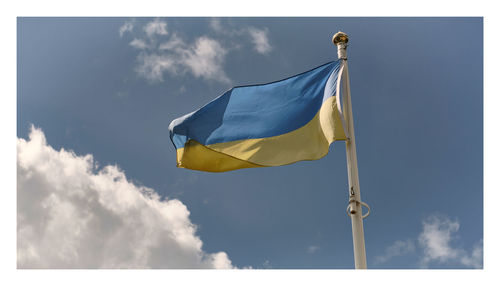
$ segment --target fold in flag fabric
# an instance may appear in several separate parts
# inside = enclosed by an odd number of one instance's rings
[[[323,65],[306,72],[278,81],[266,84],[235,87],[231,89],[199,109],[172,121],[169,127],[170,137],[177,151],[177,167],[212,172],[222,172],[245,168],[264,167],[285,165],[304,160],[317,160],[326,155],[332,142],[346,139],[345,125],[340,106],[340,79],[343,68],[342,62],[338,60]]]

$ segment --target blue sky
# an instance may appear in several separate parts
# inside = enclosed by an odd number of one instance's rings
[[[58,18],[17,18],[17,136],[27,141],[31,124],[43,131],[49,145],[56,149],[73,150],[78,157],[90,153],[100,166],[117,165],[136,186],[147,186],[166,200],[177,199],[188,208],[190,221],[197,226],[196,234],[203,242],[203,253],[225,252],[235,268],[353,268],[351,223],[345,213],[347,204],[347,176],[344,142],[331,144],[329,153],[324,159],[279,167],[251,169],[215,174],[175,168],[175,151],[168,137],[168,125],[171,120],[197,109],[232,86],[270,82],[308,70],[336,58],[336,49],[331,43],[331,36],[340,29],[350,35],[348,55],[361,191],[362,197],[373,210],[364,223],[368,268],[482,268],[483,207],[483,22],[480,18]],[[57,233],[64,237],[64,228]]]

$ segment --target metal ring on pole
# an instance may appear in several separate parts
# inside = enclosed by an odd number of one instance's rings
[[[368,211],[367,212],[366,214],[362,215],[362,219],[364,219],[369,216],[370,212],[370,208],[366,203],[362,202],[360,202],[360,204],[366,207]]]
[[[358,201],[355,202],[357,202],[361,204],[361,205],[366,207],[368,209],[367,214],[366,212],[363,216],[362,214],[362,219],[364,219],[369,216],[370,212],[370,207],[366,203]],[[349,212],[350,207],[350,203],[347,207],[346,211],[349,217],[350,216],[352,215],[350,211]]]

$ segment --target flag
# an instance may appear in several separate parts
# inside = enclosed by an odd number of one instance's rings
[[[328,153],[329,145],[336,140],[343,140],[347,138],[340,106],[340,78],[343,68],[342,60],[338,60],[323,65],[306,72],[281,80],[265,84],[234,87],[199,109],[172,121],[169,127],[170,137],[177,151],[177,167],[212,172],[222,172],[245,168],[277,166],[289,164],[299,161],[320,159]]]

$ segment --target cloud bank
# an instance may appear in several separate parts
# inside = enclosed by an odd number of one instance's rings
[[[63,149],[57,151],[47,144],[44,134],[41,130],[32,127],[28,140],[17,139],[17,196],[18,200],[17,243],[18,268],[233,268],[232,264],[225,252],[207,253],[202,250],[202,241],[196,234],[196,227],[189,219],[189,210],[180,200],[161,200],[156,192],[152,189],[134,184],[127,179],[124,172],[115,166],[106,166],[99,169],[91,155],[79,156],[72,152]]]

